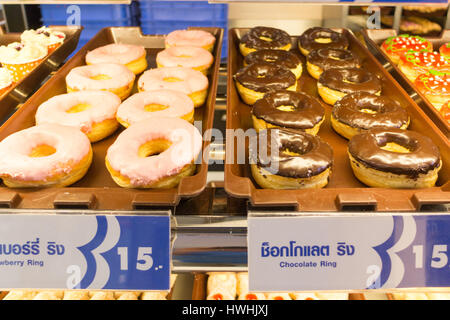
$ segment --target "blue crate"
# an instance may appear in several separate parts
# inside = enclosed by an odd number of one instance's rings
[[[137,24],[137,14],[138,16],[137,4],[133,3],[132,5],[52,5],[40,5],[42,17],[43,21],[52,20],[59,20],[66,21],[74,12],[71,7],[79,6],[80,10],[80,16],[82,25],[91,21],[102,21],[109,22],[127,19]]]
[[[164,1],[142,0],[140,2],[141,22],[156,21],[171,21],[175,20],[182,21],[209,21],[214,23],[228,20],[228,6],[225,4],[210,4],[206,1]]]

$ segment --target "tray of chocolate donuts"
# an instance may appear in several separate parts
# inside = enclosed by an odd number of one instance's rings
[[[129,210],[176,206],[181,199],[197,196],[205,188],[208,165],[208,154],[203,152],[209,146],[217,86],[223,28],[192,28],[175,31],[168,35],[143,35],[139,27],[110,27],[103,29],[95,36],[66,63],[0,127],[0,176],[3,182],[0,188],[0,202],[4,207],[49,209],[54,208],[84,208],[104,210]]]
[[[393,29],[368,29],[363,31],[364,38],[368,48],[415,101],[427,114],[445,135],[450,139],[450,108],[449,104],[450,98],[450,30],[445,30],[437,37],[422,37],[415,35],[399,34]]]
[[[0,34],[0,119],[3,119],[12,113],[19,103],[23,103],[26,98],[30,95],[51,72],[55,71],[60,64],[74,51],[77,46],[83,26],[44,26],[37,29],[30,29],[20,33],[12,33]]]
[[[417,211],[428,205],[445,205],[450,203],[450,146],[447,138],[368,50],[351,32],[345,29],[310,28],[299,36],[291,36],[282,30],[266,27],[230,29],[229,33],[227,111],[227,127],[225,177],[225,190],[232,196],[249,199],[252,207],[281,207],[304,212],[354,210],[383,211]]]

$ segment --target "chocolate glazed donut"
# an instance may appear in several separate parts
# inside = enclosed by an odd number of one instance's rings
[[[266,93],[263,98],[257,101],[253,106],[252,111],[252,115],[254,127],[257,131],[264,129],[276,127],[300,129],[313,135],[317,134],[321,124],[324,120],[325,111],[323,106],[317,99],[304,93],[285,90],[277,90],[277,91]]]
[[[319,94],[326,103],[333,105],[338,100],[348,94],[361,91],[379,95],[382,89],[382,83],[375,75],[361,68],[349,68],[347,69],[328,69],[322,73],[317,83]]]
[[[434,186],[441,166],[440,152],[438,148],[431,139],[416,132],[407,130],[396,129],[376,128],[354,136],[349,142],[348,149],[352,168],[357,178],[367,185],[375,187],[406,188],[422,188]]]
[[[323,49],[313,50],[308,54],[307,59],[307,69],[310,75],[316,79],[318,79],[323,71],[333,68],[360,68],[361,62],[358,56],[352,52],[344,49],[325,48]]]
[[[295,75],[297,79],[301,76],[302,70],[302,63],[299,57],[294,53],[290,51],[282,50],[263,49],[256,51],[252,52],[245,57],[244,62],[245,65],[249,65],[255,63],[264,63],[264,62],[272,64],[286,68],[292,71]]]
[[[307,56],[310,51],[325,48],[343,49],[347,49],[349,45],[347,37],[343,34],[332,30],[328,28],[318,27],[314,27],[306,30],[299,38],[298,43],[299,49],[303,55]]]
[[[288,33],[282,30],[274,28],[258,26],[253,28],[241,38],[240,45],[240,50],[243,56],[245,56],[251,52],[263,49],[273,49],[290,50],[291,46],[291,39]]]
[[[406,129],[409,124],[409,116],[406,110],[395,101],[385,96],[379,96],[365,92],[356,92],[345,96],[334,104],[331,117],[331,122],[333,129],[341,135],[349,139],[363,130],[368,130],[376,127],[395,128]]]
[[[268,129],[259,132],[258,143],[259,148],[266,148],[266,153],[261,150],[258,151],[250,149],[250,153],[253,157],[252,172],[254,177],[258,184],[264,188],[285,189],[314,188],[321,188],[327,184],[332,164],[333,156],[333,152],[330,146],[319,138],[298,130],[288,129]]]
[[[241,96],[245,103],[252,105],[258,100],[262,98],[266,92],[283,89],[295,91],[297,83],[295,75],[289,70],[266,62],[264,63],[255,63],[242,68],[234,76],[237,88]]]

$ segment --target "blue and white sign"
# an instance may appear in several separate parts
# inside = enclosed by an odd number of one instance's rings
[[[249,287],[251,291],[356,290],[381,288],[385,289],[415,287],[450,287],[450,215],[395,215],[393,216],[325,216],[281,217],[250,217],[248,223],[248,249]]]
[[[168,290],[170,286],[170,216],[92,215],[12,215],[0,215],[0,288],[105,289],[156,290]]]

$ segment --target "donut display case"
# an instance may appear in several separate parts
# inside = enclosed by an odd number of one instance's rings
[[[43,25],[58,21],[47,28],[66,34],[63,42],[25,77],[0,96],[0,304],[13,300],[139,300],[188,300],[203,304],[213,300],[246,305],[254,300],[328,300],[428,300],[450,300],[449,264],[450,258],[450,157],[449,122],[379,47],[387,38],[398,35],[403,3],[350,3],[297,1],[221,0],[179,1],[127,0],[55,1],[23,0],[23,26],[6,7],[7,28],[18,32],[0,33],[0,46],[19,41],[26,29],[47,30]],[[444,30],[438,37],[426,37],[436,51],[450,40],[450,8],[440,7],[438,22]],[[393,29],[367,29],[381,11],[393,18]],[[346,20],[374,11],[374,15],[357,28]],[[420,4],[413,0],[414,8],[403,12],[408,18],[420,13]]]

